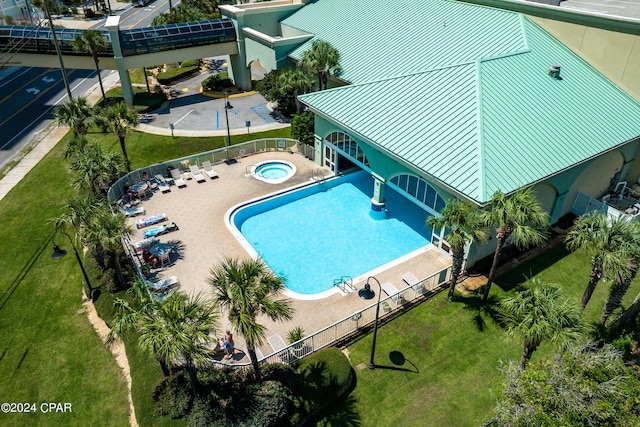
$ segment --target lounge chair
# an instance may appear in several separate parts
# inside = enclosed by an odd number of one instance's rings
[[[173,179],[177,187],[186,187],[187,185],[185,181],[182,177],[179,170],[175,169],[171,169],[170,171],[172,179]]]
[[[283,349],[287,346],[282,338],[279,334],[276,334],[272,336],[267,338],[268,343],[270,344],[274,351],[275,352],[277,352]]]
[[[203,163],[204,173],[208,175],[210,179],[214,179],[220,177],[217,173],[213,168],[210,162],[211,161],[204,161]]]
[[[166,192],[170,192],[171,190],[169,185],[162,175],[158,174],[157,173],[154,177],[154,178],[157,184],[157,188],[162,192],[164,193]]]
[[[179,279],[175,276],[171,276],[164,279],[154,282],[145,279],[145,285],[151,290],[155,292],[160,292],[164,293],[169,291],[171,289],[179,286]]]
[[[142,218],[137,220],[136,223],[136,228],[141,229],[164,221],[167,220],[167,215],[164,213],[160,213],[151,216]]]
[[[421,281],[414,276],[412,272],[407,272],[402,275],[402,279],[410,286],[414,286],[420,282]]]
[[[178,226],[172,222],[170,223],[164,224],[153,227],[143,230],[143,238],[146,239],[167,233],[173,231],[178,230]]]
[[[194,179],[198,182],[205,182],[206,180],[204,176],[200,173],[200,169],[195,165],[191,165],[190,168],[191,174]]]
[[[145,208],[140,206],[133,207],[129,208],[125,208],[122,206],[118,204],[119,205],[116,205],[119,212],[123,213],[126,217],[130,217],[145,214]]]
[[[390,282],[386,282],[381,285],[382,290],[389,296],[392,297],[393,301],[397,304],[398,304],[399,290]]]
[[[146,248],[148,249],[149,248],[154,245],[158,243],[160,241],[157,239],[152,238],[148,238],[137,242],[132,242],[132,246],[136,252],[139,252]]]

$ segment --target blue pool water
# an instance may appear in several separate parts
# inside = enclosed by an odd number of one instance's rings
[[[268,162],[270,163],[261,164],[256,168],[255,173],[268,180],[280,179],[285,177],[292,173],[292,168],[288,165],[283,163],[277,162]]]
[[[366,172],[358,172],[319,185],[315,185],[264,200],[236,210],[233,214],[232,221],[246,239],[276,274],[284,276],[287,288],[301,294],[315,294],[331,289],[335,279],[344,276],[356,277],[428,244],[430,231],[424,225],[428,213],[388,187],[385,192],[388,214],[387,219],[377,220],[370,217],[370,210],[374,179]]]

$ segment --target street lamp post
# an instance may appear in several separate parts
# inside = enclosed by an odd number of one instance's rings
[[[74,100],[73,99],[71,89],[68,79],[61,52],[54,26],[50,12],[49,6],[47,0],[45,0],[44,3],[45,11],[48,19],[51,32],[54,44],[59,62],[62,75],[67,94],[70,101]]]
[[[380,298],[382,293],[381,286],[380,282],[374,277],[370,276],[367,281],[363,288],[358,291],[358,294],[361,299],[369,300],[375,298],[375,292],[371,288],[370,283],[371,279],[375,281],[379,288],[378,299],[376,305],[376,311],[374,325],[372,345],[371,353],[368,368],[372,369],[375,368],[374,360],[376,343],[377,332],[377,328],[379,317]]]
[[[228,95],[229,95],[228,91],[224,90],[225,102],[225,114],[227,130],[227,134],[226,155],[226,163],[229,164],[231,163],[229,156],[229,146],[231,145],[229,124],[228,111],[233,108],[230,103],[228,99]]]
[[[52,241],[53,241],[53,247],[54,251],[52,255],[52,259],[57,259],[61,258],[65,256],[67,252],[66,250],[62,249],[56,244],[55,240],[55,236],[61,234],[66,235],[73,249],[77,262],[80,267],[85,280],[91,294],[92,294],[93,289],[86,271],[80,257],[70,236],[65,232],[61,232],[59,231],[54,234]],[[90,294],[90,298],[93,297]]]

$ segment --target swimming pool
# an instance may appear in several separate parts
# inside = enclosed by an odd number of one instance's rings
[[[274,196],[232,209],[229,222],[236,227],[254,252],[259,254],[275,273],[284,277],[287,288],[295,293],[305,295],[333,293],[335,279],[345,276],[357,277],[406,254],[429,244],[430,231],[424,225],[428,213],[387,186],[386,193],[388,216],[383,221],[369,216],[374,179],[366,172],[358,172],[349,175]]]

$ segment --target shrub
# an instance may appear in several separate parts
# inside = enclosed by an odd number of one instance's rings
[[[157,412],[162,415],[168,416],[175,419],[184,417],[189,412],[193,399],[190,382],[185,371],[183,370],[161,380],[155,387],[153,391],[153,398]]]
[[[351,374],[351,367],[347,358],[337,347],[331,347],[320,351],[304,358],[294,364],[294,368],[300,377],[299,383],[301,384],[300,388],[295,391],[299,399],[298,402],[299,411],[305,413],[311,413],[336,397],[338,391],[344,388],[348,382]]]
[[[227,425],[225,415],[217,401],[211,396],[197,396],[194,401],[192,408],[187,420],[187,425],[190,427],[214,427],[218,426],[222,427]]]
[[[229,78],[227,72],[213,74],[205,79],[201,84],[203,90],[208,91],[214,91],[218,92],[228,88],[233,87],[233,84]]]
[[[166,99],[166,94],[162,93],[154,93],[142,92],[134,94],[134,107],[141,113],[152,111],[160,107]]]
[[[268,364],[262,367],[262,375],[265,380],[270,380],[277,381],[292,389],[292,390],[296,387],[297,379],[297,375],[294,369],[290,365],[278,363]]]
[[[200,63],[199,60],[195,59],[197,60],[187,60],[182,62],[180,66],[181,68],[188,67],[195,67],[195,66],[199,67]]]
[[[309,111],[308,111],[294,115],[291,121],[291,133],[293,138],[305,144],[310,145],[314,145],[314,114]]]
[[[292,396],[291,392],[286,386],[279,382],[275,381],[264,381],[255,392],[249,414],[251,414],[250,421],[246,424],[256,427],[269,427],[282,425],[292,407]]]
[[[189,67],[183,67],[174,69],[170,69],[157,75],[156,78],[160,84],[168,84],[174,81],[188,76],[193,74],[199,70],[199,66],[191,66]]]
[[[633,347],[633,339],[632,334],[627,334],[619,337],[612,342],[611,345],[613,348],[623,353],[624,358],[628,358],[631,354]]]

